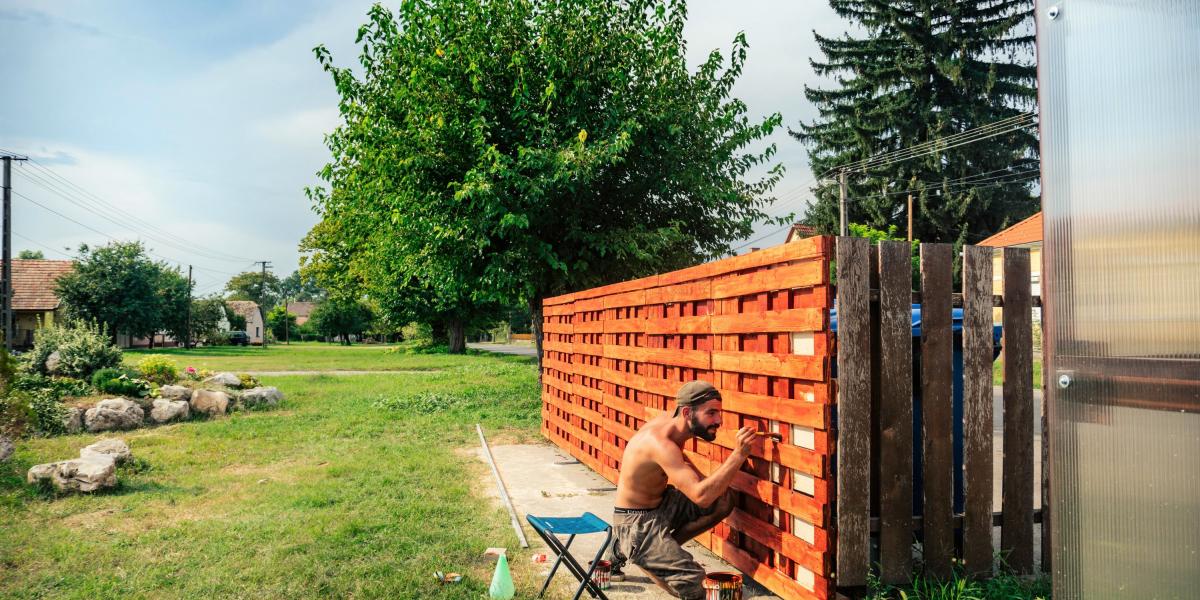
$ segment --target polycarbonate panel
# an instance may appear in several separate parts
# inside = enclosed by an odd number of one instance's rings
[[[1044,285],[1048,404],[1051,444],[1052,567],[1055,598],[1200,598],[1200,0],[1072,0],[1037,3],[1045,251]]]

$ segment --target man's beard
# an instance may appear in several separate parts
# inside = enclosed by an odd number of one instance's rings
[[[706,441],[711,442],[715,440],[717,436],[716,427],[709,428],[705,426],[694,416],[689,421],[689,430],[693,435]]]

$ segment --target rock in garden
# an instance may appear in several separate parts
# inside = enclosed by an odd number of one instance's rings
[[[244,406],[251,407],[275,407],[283,398],[283,394],[275,387],[271,386],[269,387],[258,387],[246,390],[241,395],[241,401]]]
[[[6,436],[0,436],[0,462],[6,461],[15,451],[15,446],[13,441]]]
[[[115,471],[116,461],[110,456],[92,456],[87,458],[81,458],[34,466],[28,471],[27,482],[49,481],[59,491],[91,492],[99,489],[114,487],[117,482]]]
[[[109,457],[113,459],[115,463],[122,464],[132,456],[129,447],[125,441],[117,438],[112,438],[99,441],[83,448],[80,452],[80,457],[85,459],[96,457]]]
[[[62,419],[63,427],[66,433],[71,434],[80,433],[83,429],[83,422],[84,410],[77,407],[67,407]]]
[[[94,407],[84,412],[84,424],[88,432],[130,429],[139,427],[143,424],[144,412],[142,408],[132,401],[124,398],[115,398],[101,401]]]
[[[213,416],[224,414],[227,410],[229,405],[230,399],[229,395],[223,392],[206,390],[195,390],[192,395],[191,400],[191,409],[200,412]]]
[[[186,401],[190,400],[192,393],[192,389],[186,386],[166,385],[159,389],[161,399],[174,400],[181,400]]]
[[[150,412],[150,419],[156,423],[165,423],[174,420],[180,420],[187,419],[190,414],[190,407],[188,402],[183,400],[172,400],[159,398],[153,401],[153,407]]]
[[[204,380],[205,383],[217,384],[236,389],[241,387],[241,380],[236,374],[229,372],[220,372]]]
[[[54,351],[48,355],[45,361],[44,366],[47,373],[56,374],[61,364],[61,356],[59,351]]]

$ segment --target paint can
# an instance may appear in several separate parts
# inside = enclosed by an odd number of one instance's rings
[[[595,568],[592,574],[592,581],[599,589],[604,590],[610,589],[611,585],[611,563],[607,560],[601,560],[595,563]],[[589,568],[594,563],[589,561]]]
[[[702,585],[705,591],[705,600],[741,600],[743,591],[742,576],[736,573],[728,572],[714,572],[707,575]]]

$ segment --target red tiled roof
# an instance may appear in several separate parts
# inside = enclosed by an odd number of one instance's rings
[[[1030,217],[980,242],[978,246],[1001,247],[1014,246],[1036,242],[1041,242],[1043,238],[1043,223],[1042,212],[1039,211]]]
[[[48,311],[55,310],[60,306],[61,302],[54,292],[56,279],[74,270],[74,260],[12,259],[13,289],[12,310],[17,311]]]
[[[792,226],[786,238],[785,243],[795,240],[810,237],[817,235],[815,227],[799,223],[792,224]]]
[[[309,317],[317,304],[314,302],[289,302],[287,305],[287,311],[299,317]]]
[[[259,307],[257,303],[253,301],[233,300],[227,300],[226,304],[232,311],[248,320],[257,319],[259,315]]]

